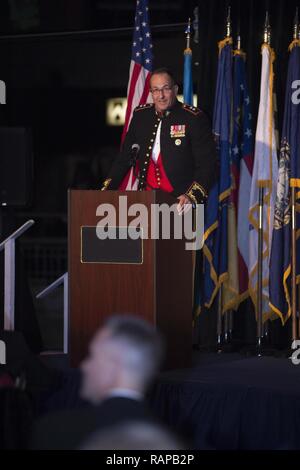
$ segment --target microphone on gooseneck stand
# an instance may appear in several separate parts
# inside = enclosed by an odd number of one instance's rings
[[[139,157],[140,146],[136,143],[134,143],[131,148],[130,153],[130,166],[133,170],[133,173],[136,178],[139,178],[139,176],[137,173],[136,165]]]
[[[140,148],[139,144],[135,143],[134,143],[131,148],[130,153],[130,166],[134,168],[135,168],[139,155]]]
[[[131,156],[130,161],[130,167],[132,167],[134,176],[139,179],[139,171],[137,171],[137,166],[136,168],[137,161],[139,158],[139,154],[140,148],[139,144],[135,143],[134,143],[131,148],[130,153]],[[147,185],[150,189],[155,190],[157,190],[157,188],[152,187],[148,182]],[[139,184],[140,185],[141,181]]]

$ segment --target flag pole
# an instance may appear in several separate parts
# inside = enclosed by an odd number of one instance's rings
[[[241,38],[240,34],[238,34],[237,39],[237,44],[236,49],[239,51],[241,51]]]
[[[222,351],[222,334],[223,330],[222,325],[222,285],[220,285],[219,288],[218,301],[217,322],[217,350],[220,354]],[[231,7],[229,6],[227,11],[226,26],[226,38],[232,37],[231,36],[232,29],[231,24],[232,26],[231,19]]]
[[[292,237],[291,244],[292,251],[291,255],[292,277],[292,341],[298,339],[297,311],[297,297],[296,299],[297,291],[297,287],[296,278],[297,274],[296,259],[297,259],[296,252],[296,229],[297,231],[296,222],[296,205],[295,188],[293,185],[291,188],[291,218],[292,228],[291,233]],[[293,39],[297,41],[299,34],[299,28],[298,11],[297,7],[294,21],[293,32]],[[300,324],[299,326],[299,332],[300,330]]]
[[[271,44],[271,28],[269,20],[269,13],[267,10],[266,12],[265,24],[264,29],[264,43],[270,46]]]
[[[200,80],[200,52],[199,29],[199,6],[196,6],[193,11],[193,19],[192,23],[193,29],[193,55],[195,60],[194,63],[195,70],[196,74],[196,79],[194,75],[194,78],[196,83],[197,103],[197,107],[200,107],[200,97],[201,93]]]
[[[268,339],[269,330],[268,323],[268,322],[263,323],[262,316],[262,293],[263,289],[262,280],[262,275],[261,278],[261,285],[260,289],[261,299],[261,307],[260,326],[261,330],[260,331],[261,335],[259,339],[258,338],[258,343],[260,343],[257,348],[260,348],[260,352],[260,356],[262,352],[261,347],[262,349],[262,340],[264,339]],[[266,12],[266,16],[264,34],[264,42],[270,46],[271,46],[271,28],[268,9]],[[261,235],[263,239],[263,227],[262,229]],[[263,252],[263,244],[261,250],[261,256]],[[262,270],[263,261],[261,263],[261,268]],[[262,199],[262,207],[264,203]],[[262,211],[262,218],[263,216],[263,209]],[[263,220],[262,222],[262,228],[263,226]],[[264,195],[263,193],[263,197],[264,199]]]
[[[299,39],[300,28],[299,27],[299,17],[298,8],[297,6],[294,20],[293,35],[293,39],[295,40]]]
[[[192,49],[190,48],[191,34],[191,18],[188,19],[188,24],[185,32],[186,36],[186,49]]]
[[[300,40],[300,28],[299,15],[299,11],[297,6],[296,11],[296,17],[297,27],[295,36],[297,37],[295,38]],[[299,307],[298,305],[299,311],[299,316],[298,331],[298,335],[300,338],[300,297],[299,300]],[[300,290],[299,288],[299,292],[300,294]]]
[[[231,309],[226,313],[225,322],[225,342],[230,342],[232,341],[233,327],[233,317],[234,313],[233,309]],[[237,51],[241,51],[241,44],[240,25],[240,21],[238,22],[237,31],[237,36],[236,49]]]
[[[231,37],[232,31],[231,13],[231,8],[232,7],[228,6],[227,18],[226,23],[226,36],[227,38]]]
[[[292,215],[291,213],[292,223],[292,252],[291,256],[292,258],[291,262],[292,268],[292,337],[293,341],[298,339],[297,328],[297,305],[296,294],[297,290],[296,281],[296,218],[295,187],[291,187],[291,209]]]
[[[232,33],[232,28],[231,11],[231,7],[229,4],[227,12],[226,27],[226,37],[229,38],[231,37]],[[229,327],[229,325],[227,321],[227,313],[229,313],[230,312],[226,312],[225,315],[225,323],[224,327],[226,338]],[[221,318],[221,327],[222,325],[222,290],[220,287],[221,297],[220,301],[221,307],[221,314],[220,312]],[[230,132],[230,140],[232,140],[232,132]]]
[[[193,93],[192,70],[192,60],[191,37],[191,18],[189,18],[187,27],[185,31],[186,37],[186,47],[184,50],[184,68],[183,85],[183,89],[184,101],[186,104],[193,105]]]
[[[220,353],[222,352],[222,286],[220,286],[219,290],[218,303],[217,322],[217,352]]]
[[[259,186],[259,215],[258,238],[258,264],[257,287],[257,343],[258,355],[261,356],[262,338],[262,279],[263,257],[263,210],[264,188]]]
[[[262,355],[263,322],[262,316],[263,304],[262,292],[263,290],[263,278],[262,274],[263,268],[263,217],[264,195],[264,187],[260,185],[259,190],[259,210],[258,243],[258,264],[257,287],[257,351],[258,357]],[[271,30],[269,20],[269,14],[267,10],[266,14],[264,30],[264,44],[271,45]]]

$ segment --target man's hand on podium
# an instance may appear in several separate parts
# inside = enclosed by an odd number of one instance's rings
[[[186,213],[192,208],[192,204],[190,199],[184,194],[180,196],[177,199],[179,202],[177,206],[178,214],[181,215],[185,214]]]

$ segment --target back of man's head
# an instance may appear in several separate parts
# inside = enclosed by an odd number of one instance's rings
[[[161,336],[150,324],[138,317],[123,314],[111,316],[95,336],[90,346],[90,355],[82,364],[83,380],[82,395],[91,401],[96,402],[101,399],[113,389],[120,388],[130,389],[143,394],[158,371],[162,361],[164,352],[164,344]]]
[[[107,320],[104,327],[110,334],[111,341],[114,343],[116,348],[120,348],[120,355],[124,369],[129,373],[136,376],[136,378],[146,385],[151,381],[161,365],[164,350],[162,337],[150,324],[138,317],[127,315],[114,315]]]

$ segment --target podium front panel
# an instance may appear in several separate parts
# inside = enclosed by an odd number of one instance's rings
[[[151,323],[155,323],[154,245],[152,239],[142,240],[143,249],[141,264],[138,259],[136,263],[116,262],[82,262],[81,256],[82,228],[87,226],[96,227],[100,219],[96,214],[97,209],[100,204],[108,203],[118,209],[118,196],[123,193],[115,192],[105,192],[89,190],[81,191],[72,190],[69,194],[69,295],[70,317],[70,343],[71,361],[73,365],[77,365],[87,353],[87,346],[93,335],[103,323],[107,317],[115,313],[129,313],[141,316]],[[149,205],[154,197],[151,193],[126,192],[128,199],[128,204],[136,203],[139,195],[141,202]]]
[[[176,199],[165,193],[152,191],[133,191],[121,192],[117,191],[71,190],[69,194],[69,281],[70,353],[72,366],[77,366],[87,353],[90,340],[106,319],[113,314],[133,314],[143,318],[161,330],[167,342],[167,355],[166,368],[181,368],[190,365],[192,342],[192,283],[193,273],[192,252],[186,251],[184,239],[170,239],[166,240],[158,238],[131,239],[101,239],[102,233],[96,232],[101,218],[98,214],[104,214],[103,208],[114,208],[117,216],[119,212],[120,196],[127,196],[128,207],[137,204],[142,204],[151,213],[152,204],[176,204]],[[134,217],[128,216],[128,220],[115,220],[109,226],[109,230],[127,228]],[[155,224],[151,217],[148,229],[151,234],[151,224]]]

